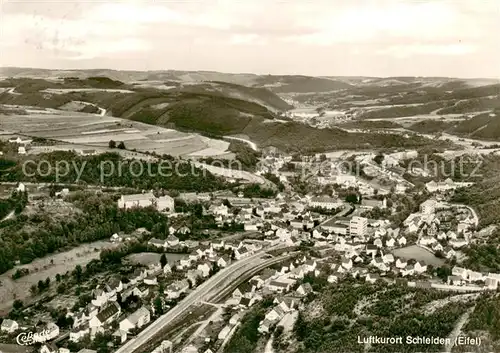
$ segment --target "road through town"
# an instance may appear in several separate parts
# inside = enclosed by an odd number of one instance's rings
[[[173,308],[168,312],[159,318],[144,330],[135,338],[128,342],[116,351],[118,353],[131,353],[140,351],[141,347],[145,345],[166,326],[182,315],[188,313],[190,307],[202,301],[208,301],[223,290],[234,281],[246,272],[258,266],[264,261],[261,258],[265,252],[260,251],[252,255],[235,263],[220,271],[199,286],[191,293]],[[269,248],[266,250],[277,249],[275,248]]]

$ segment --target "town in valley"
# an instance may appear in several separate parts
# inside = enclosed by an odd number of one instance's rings
[[[68,10],[55,25],[52,18],[69,4],[40,4],[38,10],[14,4],[5,4],[5,23],[24,27],[26,39],[0,42],[0,50],[31,53],[37,42],[38,59],[18,59],[8,54],[0,73],[0,353],[175,353],[500,352],[500,72],[494,72],[488,60],[496,57],[455,43],[452,49],[433,39],[431,44],[422,44],[428,33],[415,23],[414,16],[446,34],[450,18],[468,29],[466,19],[485,19],[480,29],[463,31],[484,50],[495,45],[481,41],[499,25],[491,19],[498,7],[478,9],[434,1],[401,1],[369,8],[345,4],[335,11],[327,5],[272,4],[277,23],[261,19],[262,10],[249,3],[244,16],[229,5],[216,4],[202,15],[185,3],[119,2],[83,4],[81,15]],[[347,27],[356,12],[374,28],[374,41],[355,29],[347,37],[351,50],[338,40],[337,22]],[[170,50],[179,29],[179,38],[198,38],[188,50],[189,60]],[[335,73],[372,67],[374,75],[319,75],[314,69]],[[352,63],[352,67],[325,53],[328,66],[317,58],[331,47]],[[416,44],[409,49],[397,43],[396,33],[409,37],[414,29]],[[250,49],[260,58],[263,51],[280,58],[248,62],[244,58]],[[381,16],[387,12],[406,21],[371,21],[368,12]],[[463,76],[484,78],[460,78],[464,60],[480,63]],[[25,16],[39,18],[45,29],[24,23]],[[302,19],[302,11],[320,16],[314,25]],[[294,74],[310,59],[310,74]],[[408,58],[422,63],[411,68],[400,64]],[[166,33],[146,33],[154,23]],[[233,73],[259,71],[261,66],[273,74]],[[339,10],[343,17],[321,17]],[[45,42],[52,27],[61,29]],[[304,60],[297,60],[296,55],[297,50],[303,51]],[[155,42],[161,55],[148,47]]]

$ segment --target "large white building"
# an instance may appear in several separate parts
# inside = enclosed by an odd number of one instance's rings
[[[333,198],[325,197],[313,197],[309,202],[309,206],[312,207],[318,207],[328,209],[335,209],[341,207],[342,207],[343,203],[337,199]]]
[[[367,218],[354,216],[350,221],[349,226],[350,235],[358,236],[362,236],[366,235],[367,231],[368,222]]]
[[[435,213],[437,202],[436,200],[429,199],[422,203],[419,208],[420,208],[420,212],[424,214],[431,214]]]
[[[165,211],[174,212],[174,199],[168,195],[159,197],[155,197],[152,193],[144,193],[142,194],[122,195],[118,202],[118,207],[125,209],[135,207],[147,207],[151,206],[155,207],[159,211]]]
[[[356,176],[347,174],[341,174],[336,176],[336,183],[342,185],[352,185],[356,184]]]
[[[474,184],[470,182],[454,182],[449,178],[442,182],[429,181],[431,182],[426,183],[426,187],[429,192],[432,192],[453,190],[457,188],[470,186]]]

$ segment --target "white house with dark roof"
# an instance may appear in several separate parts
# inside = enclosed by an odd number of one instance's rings
[[[0,326],[0,330],[3,332],[12,333],[19,329],[19,326],[17,322],[13,320],[8,319],[4,319],[2,322],[2,324]]]
[[[70,331],[69,336],[69,340],[73,342],[79,342],[85,336],[90,334],[90,328],[88,324],[82,326],[74,328]]]
[[[371,283],[371,284],[375,283],[379,278],[380,280],[380,276],[379,276],[375,274],[368,273],[365,277],[365,281]]]
[[[151,245],[158,248],[163,248],[167,247],[167,242],[164,240],[159,239],[155,238],[151,238],[148,242],[148,245]]]
[[[203,277],[205,278],[209,276],[210,274],[211,267],[209,263],[205,262],[201,264],[200,263],[197,267],[197,270],[201,271]]]
[[[148,285],[143,283],[139,285],[133,289],[133,294],[138,297],[141,298],[145,298],[148,294],[149,296],[149,289]]]
[[[441,243],[438,242],[432,245],[432,250],[436,252],[439,251],[443,251],[444,249],[444,248]]]
[[[240,248],[234,250],[235,258],[237,260],[239,260],[249,256],[251,253],[246,246],[244,246]]]
[[[353,266],[353,264],[352,259],[343,257],[342,260],[341,266],[347,270],[350,270]]]
[[[232,293],[232,297],[236,299],[247,298],[251,298],[255,292],[256,288],[256,286],[251,284],[248,282],[244,282],[236,288]]]
[[[179,243],[179,238],[172,234],[167,237],[166,242],[168,247],[174,247],[178,245]]]
[[[280,279],[272,280],[267,286],[270,291],[280,293],[284,293],[290,291],[290,290],[292,286],[295,282],[295,281],[296,280],[279,278]]]
[[[137,310],[119,323],[120,330],[128,332],[133,329],[140,328],[150,322],[150,311],[145,307],[143,306]]]
[[[385,263],[381,257],[376,257],[371,260],[370,265],[371,265],[377,268],[381,271],[388,271],[389,269],[388,265]]]
[[[407,244],[407,240],[405,236],[401,235],[399,235],[396,239],[398,246],[405,246]]]
[[[385,246],[389,248],[391,248],[395,246],[396,244],[396,240],[393,238],[388,238],[390,239],[386,240]]]
[[[298,287],[296,291],[297,295],[301,296],[305,296],[313,292],[313,290],[310,284],[311,283],[303,283]]]
[[[226,267],[231,263],[231,259],[230,256],[226,255],[223,255],[219,257],[217,261],[217,265],[222,268]]]
[[[376,245],[372,244],[367,244],[365,250],[365,251],[367,255],[371,255],[372,257],[376,255],[378,251],[378,247]]]
[[[113,301],[106,306],[94,317],[89,321],[89,326],[92,332],[97,329],[101,327],[114,321],[120,315],[121,309],[118,303]]]
[[[389,253],[387,253],[382,256],[382,261],[383,259],[384,263],[389,264],[394,262],[395,260],[393,254]]]
[[[154,286],[158,284],[158,280],[156,275],[152,273],[153,274],[148,275],[143,281],[145,285]]]
[[[419,244],[426,246],[431,246],[437,242],[437,239],[431,236],[422,236],[419,241]]]
[[[414,269],[416,273],[420,273],[420,274],[425,272],[426,270],[427,272],[427,265],[425,263],[417,261],[414,266]]]
[[[408,264],[406,267],[401,269],[400,271],[402,276],[410,276],[414,274],[415,270],[414,265],[412,265]]]
[[[164,294],[166,294],[168,299],[175,299],[179,298],[181,294],[186,292],[189,288],[189,284],[187,280],[179,280],[181,281],[177,281],[170,285],[164,290]]]
[[[402,269],[406,268],[407,264],[407,261],[403,259],[399,258],[397,259],[395,264],[396,268],[401,269]]]

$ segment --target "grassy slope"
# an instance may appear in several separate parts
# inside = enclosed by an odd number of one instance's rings
[[[217,91],[222,95],[229,97],[242,99],[254,102],[273,109],[284,111],[292,108],[292,106],[285,102],[277,95],[266,88],[254,87],[248,87],[231,83],[215,81],[213,82],[208,82],[204,84],[196,85],[187,85],[182,88],[182,91],[198,93],[208,93],[217,94]],[[213,92],[215,88],[216,92]]]
[[[219,135],[234,134],[242,132],[250,122],[254,120],[260,122],[266,119],[272,119],[275,117],[266,109],[256,104],[236,99],[218,96],[182,94],[177,101],[168,107],[161,118],[158,122],[163,125],[167,123],[173,124],[177,127],[184,129]]]
[[[379,109],[366,112],[361,115],[362,120],[363,119],[392,118],[397,117],[402,117],[420,115],[429,114],[434,111],[444,107],[448,104],[445,102],[432,102],[428,103],[414,106],[398,106]]]
[[[180,129],[214,135],[245,134],[261,146],[274,146],[284,150],[311,151],[318,151],[342,148],[360,148],[402,146],[409,146],[414,147],[426,145],[431,141],[420,138],[406,139],[398,135],[364,134],[351,134],[339,129],[317,129],[293,122],[284,123],[278,122],[273,122],[274,115],[265,108],[257,104],[237,99],[205,94],[183,93],[166,94],[162,97],[153,95],[149,99],[147,94],[143,94],[139,97],[124,97],[114,102],[110,108],[114,114],[128,119]],[[166,108],[156,110],[150,107],[162,101],[170,103]]]
[[[51,95],[50,99],[46,94],[38,92],[34,92],[34,93],[18,95],[14,95],[7,93],[0,93],[0,104],[7,104],[29,106],[33,106],[45,108],[57,108],[73,100],[77,100],[71,94],[63,95]]]
[[[447,84],[436,87],[430,86],[424,86],[420,83],[410,83],[403,85],[398,85],[382,87],[376,86],[356,87],[346,91],[349,94],[366,98],[366,99],[383,98],[387,98],[388,100],[379,104],[384,105],[409,104],[425,104],[439,102],[446,102],[446,104],[456,103],[460,100],[467,100],[480,99],[480,103],[492,105],[496,103],[487,100],[486,97],[491,97],[500,95],[500,85],[496,84],[469,88],[460,88],[460,86],[455,84]],[[452,113],[458,113],[465,112],[458,109]]]
[[[471,165],[475,167],[478,165],[480,169],[474,172],[478,175],[478,181],[473,185],[466,188],[458,189],[453,196],[453,201],[466,204],[472,206],[477,210],[479,217],[481,226],[486,226],[492,224],[499,224],[500,222],[500,192],[500,157],[496,156],[488,155],[483,157],[483,160],[479,162],[473,162]]]
[[[441,121],[443,120],[427,119],[429,120],[425,120],[419,121],[413,124],[409,128],[410,130],[421,133],[428,134],[443,132],[445,132],[452,128],[456,124],[452,122]]]
[[[487,113],[479,114],[471,118],[457,122],[449,122],[438,120],[424,120],[413,124],[409,129],[415,131],[423,133],[428,133],[445,132],[456,135],[461,136],[478,139],[483,139],[487,140],[500,141],[500,108],[494,111],[495,116],[491,116],[489,112]]]

